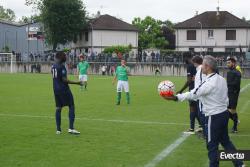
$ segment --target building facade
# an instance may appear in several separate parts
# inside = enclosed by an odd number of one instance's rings
[[[43,39],[32,38],[32,34],[34,34],[41,29],[42,25],[40,23],[22,24],[16,23],[0,20],[0,52],[4,52],[6,47],[11,51],[24,54],[31,53],[41,53],[48,49]]]
[[[64,45],[58,45],[58,49],[61,50],[64,48],[69,48],[77,54],[82,53],[93,53],[98,54],[102,52],[107,47],[118,45],[127,46],[131,45],[134,53],[136,54],[138,51],[138,31],[136,27],[112,16],[108,15],[102,15],[90,20],[88,23],[88,28],[83,30],[81,34],[79,35],[76,43],[70,42]],[[7,46],[11,52],[12,51],[22,53],[22,55],[27,55],[31,53],[33,54],[44,53],[45,51],[49,51],[53,48],[51,46],[47,45],[44,39],[37,39],[32,37],[33,35],[32,31],[39,30],[43,27],[42,23],[22,24],[4,21],[0,21],[0,52],[4,52],[4,48]]]
[[[134,53],[138,53],[138,29],[132,25],[125,22],[112,16],[108,15],[101,15],[94,19],[90,20],[88,25],[89,25],[87,30],[83,31],[81,35],[78,38],[77,42],[71,44],[71,48],[75,49],[77,53],[90,53],[92,52],[96,54],[103,52],[106,47],[117,45],[127,46],[131,45]]]
[[[192,18],[180,23],[175,26],[176,32],[176,50],[179,51],[209,52],[248,52],[250,45],[250,24],[226,11],[208,11],[210,12],[205,12]]]

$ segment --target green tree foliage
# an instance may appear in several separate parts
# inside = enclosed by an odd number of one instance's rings
[[[166,45],[165,44],[164,49],[174,50],[176,48],[176,44],[175,39],[176,41],[175,37],[176,39],[175,34],[174,25],[171,21],[167,20],[168,21],[164,21],[162,24],[162,31],[164,38],[168,41],[168,45]]]
[[[117,53],[118,54],[119,53],[126,54],[124,53],[129,53],[131,50],[132,49],[131,46],[124,46],[116,45],[118,46],[114,46],[108,47],[104,49],[104,53],[110,53],[108,54]]]
[[[132,24],[136,26],[139,30],[139,49],[153,48],[157,48],[160,49],[165,48],[168,44],[168,42],[163,35],[162,30],[163,22],[159,20],[157,20],[149,16],[148,16],[144,19],[142,19],[138,17],[133,20]]]
[[[16,17],[14,11],[10,9],[6,9],[2,6],[0,6],[0,19],[11,21],[14,21]]]
[[[33,15],[29,17],[25,16],[23,16],[19,21],[19,23],[25,23],[38,22],[42,21],[41,18],[41,16],[39,15]]]
[[[45,37],[48,42],[48,43],[53,45],[53,49],[55,50],[58,44],[65,44],[68,42],[75,41],[77,36],[78,36],[85,27],[86,25],[86,12],[85,7],[81,0],[26,0],[26,5],[31,5],[35,8],[39,10],[41,14],[41,19],[44,25]]]
[[[6,46],[2,48],[2,51],[8,53],[6,52],[10,52],[10,47],[8,46]]]

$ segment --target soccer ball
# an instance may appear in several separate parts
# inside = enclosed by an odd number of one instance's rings
[[[174,84],[170,81],[166,80],[167,81],[163,81],[159,83],[158,87],[158,91],[161,96],[172,96],[174,93],[175,88]]]

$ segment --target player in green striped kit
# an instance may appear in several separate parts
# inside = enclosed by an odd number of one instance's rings
[[[117,105],[120,105],[121,98],[121,94],[123,90],[126,92],[126,96],[127,104],[130,104],[129,86],[128,79],[129,72],[128,71],[128,67],[126,66],[126,62],[125,60],[121,60],[121,66],[118,66],[116,69],[116,71],[115,76],[113,80],[113,85],[117,79],[118,80],[117,85]]]
[[[86,61],[84,55],[81,54],[79,57],[80,61],[78,64],[77,68],[79,77],[79,80],[82,81],[84,86],[85,86],[85,90],[87,90],[87,82],[88,78],[87,73],[89,66],[88,62]],[[81,86],[81,90],[83,90],[83,86]]]

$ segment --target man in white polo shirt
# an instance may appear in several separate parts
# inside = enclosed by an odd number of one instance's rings
[[[207,137],[207,145],[209,161],[210,167],[219,167],[218,151],[218,147],[220,143],[224,148],[226,150],[234,151],[236,149],[232,142],[230,141],[228,133],[228,126],[229,114],[227,110],[228,102],[228,93],[226,80],[221,76],[216,73],[217,67],[217,62],[215,58],[211,56],[205,56],[202,66],[202,72],[207,76],[206,80],[202,82],[199,86],[189,92],[181,94],[174,95],[170,97],[163,97],[167,100],[183,101],[186,100],[195,100],[199,99],[203,105],[203,111],[206,117],[205,120],[205,129]],[[244,167],[243,162],[236,159],[233,163],[235,167]]]

